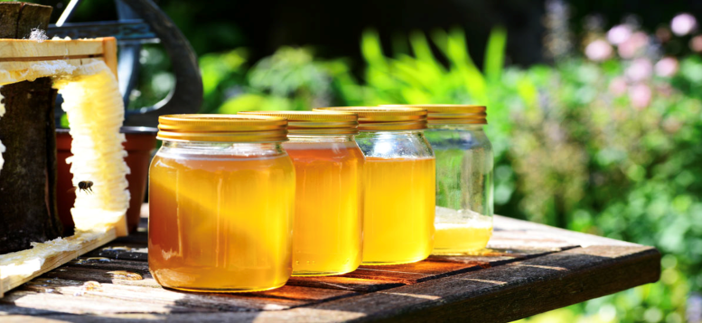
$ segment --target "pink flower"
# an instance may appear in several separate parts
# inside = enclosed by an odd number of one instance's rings
[[[604,40],[596,40],[587,45],[585,50],[585,54],[590,60],[597,61],[602,61],[607,59],[611,57],[613,52],[612,46]]]
[[[634,60],[630,66],[626,69],[625,74],[629,79],[635,82],[646,80],[652,76],[653,69],[653,65],[649,59],[643,58],[639,58]]]
[[[622,77],[617,77],[613,79],[612,80],[609,85],[609,91],[616,96],[620,96],[625,94],[627,90],[627,84],[626,80]]]
[[[697,27],[697,23],[695,17],[690,14],[686,13],[682,13],[674,17],[671,22],[671,29],[673,33],[679,36],[683,36],[690,33]]]
[[[690,40],[690,44],[689,45],[692,50],[699,53],[702,53],[702,35],[697,35]]]
[[[628,39],[618,46],[618,50],[619,54],[622,58],[629,59],[634,57],[638,52],[642,50],[648,45],[649,41],[648,37],[645,33],[641,32],[635,32]]]
[[[630,38],[632,34],[632,31],[630,27],[626,25],[617,25],[610,29],[607,34],[607,38],[610,43],[614,45],[618,45],[624,42]]]
[[[655,71],[657,75],[664,77],[670,77],[674,76],[677,72],[679,68],[679,63],[675,58],[671,57],[665,57],[658,61],[655,65]]]
[[[648,85],[642,84],[637,84],[630,88],[629,92],[629,96],[633,107],[640,110],[646,107],[650,104],[652,97],[652,93],[651,89]]]

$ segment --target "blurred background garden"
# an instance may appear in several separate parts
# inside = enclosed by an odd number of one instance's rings
[[[488,134],[495,148],[495,213],[657,247],[663,253],[661,281],[533,317],[527,322],[702,322],[702,31],[697,23],[702,19],[702,1],[508,0],[480,1],[476,0],[344,1],[161,0],[157,2],[185,34],[199,56],[206,98],[202,113],[227,113],[257,109],[310,109],[323,106],[428,103],[479,104],[488,105]],[[131,109],[152,104],[165,97],[174,84],[167,57],[158,44],[144,46],[141,57],[143,67],[138,88],[131,93]],[[74,21],[115,20],[113,1],[85,1],[79,8]],[[57,16],[68,1],[35,1],[55,6]]]

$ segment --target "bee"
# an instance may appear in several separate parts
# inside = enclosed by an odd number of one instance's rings
[[[91,181],[82,181],[80,182],[79,182],[77,187],[72,187],[72,188],[68,190],[71,191],[75,192],[76,189],[80,191],[82,191],[88,193],[88,194],[93,193],[92,186],[93,186],[93,182]]]

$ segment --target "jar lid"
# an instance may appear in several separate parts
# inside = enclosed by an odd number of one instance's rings
[[[308,134],[313,135],[318,134],[322,135],[329,134],[348,134],[352,135],[358,133],[358,118],[355,113],[328,111],[244,111],[238,113],[242,115],[260,115],[281,117],[287,119],[288,123],[288,134]]]
[[[335,111],[355,113],[358,115],[359,131],[381,131],[404,130],[417,130],[426,129],[426,119],[427,113],[425,109],[410,107],[327,107],[314,109],[314,111]]]
[[[487,119],[486,106],[476,105],[463,105],[441,104],[420,104],[416,105],[381,105],[384,107],[412,107],[426,109],[428,113],[427,118],[429,124],[487,124]]]
[[[215,114],[177,114],[159,116],[159,121],[157,138],[161,140],[180,141],[239,142],[278,142],[287,140],[287,122],[284,118],[268,116],[219,115]]]

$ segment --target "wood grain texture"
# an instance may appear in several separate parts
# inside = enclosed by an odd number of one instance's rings
[[[284,288],[263,292],[236,294],[209,294],[187,293],[161,288],[149,273],[147,261],[143,256],[147,251],[144,233],[119,239],[93,252],[32,281],[0,300],[0,314],[5,322],[25,322],[39,319],[62,320],[74,322],[164,320],[175,322],[279,322],[342,322],[346,321],[363,322],[403,321],[414,322],[506,322],[655,281],[660,275],[660,255],[656,249],[609,239],[576,234],[572,237],[563,237],[568,231],[497,217],[494,226],[501,231],[528,232],[499,242],[508,248],[488,250],[472,256],[433,257],[417,264],[363,267],[352,274],[332,277],[293,277]],[[590,245],[586,247],[573,246],[574,241]]]
[[[17,38],[17,24],[19,17],[20,11],[22,7],[22,3],[16,2],[0,2],[0,38]]]
[[[102,46],[103,44],[102,53],[102,57],[104,61],[115,77],[115,79],[118,79],[118,75],[117,68],[118,70],[117,53],[117,45],[116,38],[112,37],[102,38]]]
[[[36,29],[44,31],[47,29],[53,8],[49,6],[30,3],[20,3],[23,5],[20,9],[17,23],[16,36],[12,38],[22,39],[29,38],[32,31]]]
[[[40,265],[25,269],[21,274],[11,274],[6,272],[0,276],[0,297],[6,292],[15,288],[39,276],[64,264],[75,258],[112,240],[116,237],[115,229],[111,229],[94,239],[85,239],[80,233],[70,237],[65,240],[81,241],[77,243],[78,249],[69,251],[53,252],[48,256],[41,259]],[[13,253],[6,255],[0,255],[0,263],[4,262],[5,257],[14,257]],[[33,264],[40,261],[34,256],[28,256],[26,260],[32,260]],[[17,261],[18,265],[23,262]]]
[[[3,157],[5,162],[0,175],[0,217],[0,255],[29,248],[31,242],[42,242],[56,238],[63,232],[57,213],[55,201],[55,153],[50,153],[49,131],[53,131],[53,114],[56,91],[51,88],[51,79],[43,78],[33,82],[22,82],[0,88],[0,92],[4,97],[6,112],[0,120],[0,139],[6,148]]]
[[[50,40],[39,42],[34,40],[18,39],[4,39],[0,41],[0,61],[28,61],[51,60],[77,58],[101,57],[104,51],[103,38],[97,38],[95,39],[65,40]]]

